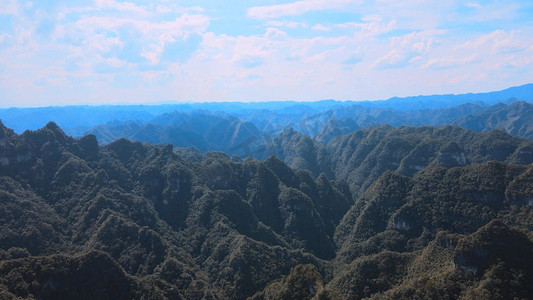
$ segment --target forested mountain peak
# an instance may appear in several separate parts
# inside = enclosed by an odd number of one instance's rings
[[[422,259],[444,272],[426,274],[444,287],[462,295],[480,291],[488,293],[482,282],[501,279],[502,274],[518,268],[523,277],[513,277],[514,295],[525,295],[529,271],[517,265],[524,257],[510,258],[501,254],[507,246],[482,248],[489,254],[480,256],[475,245],[486,245],[491,228],[503,228],[502,234],[517,237],[513,246],[530,252],[531,242],[523,232],[531,233],[531,193],[533,189],[532,143],[498,131],[480,133],[453,126],[435,127],[399,127],[383,126],[358,130],[323,145],[294,130],[287,130],[271,142],[276,154],[261,161],[251,158],[243,159],[214,151],[191,156],[171,145],[154,145],[121,138],[101,147],[93,134],[76,139],[68,136],[53,122],[43,128],[18,134],[0,125],[0,227],[0,268],[6,276],[0,277],[0,292],[7,297],[67,297],[75,289],[83,290],[86,286],[69,279],[85,274],[89,283],[107,289],[119,298],[243,298],[254,295],[259,298],[296,295],[346,298],[435,292],[419,288],[422,281],[413,280],[423,269]],[[109,277],[98,280],[94,266],[107,270],[120,282],[117,289],[108,288]],[[446,281],[458,277],[471,278],[471,284],[455,286]],[[497,292],[508,296],[507,285],[496,285]],[[434,251],[442,262],[432,261],[426,253]],[[43,277],[56,278],[53,285],[46,285]]]
[[[2,151],[8,162],[0,171],[3,182],[3,228],[8,229],[2,236],[2,256],[8,258],[20,248],[33,256],[61,252],[67,255],[92,250],[104,251],[117,261],[128,274],[143,276],[153,273],[170,259],[176,259],[197,278],[185,286],[179,286],[185,294],[192,289],[195,282],[209,281],[216,285],[210,290],[216,291],[226,285],[225,292],[237,295],[248,295],[298,262],[320,262],[317,257],[330,258],[334,256],[333,231],[352,201],[352,196],[342,183],[330,183],[327,178],[321,177],[316,180],[304,171],[293,172],[288,179],[281,170],[290,170],[282,161],[265,163],[254,160],[234,161],[223,153],[211,152],[200,162],[187,161],[174,152],[171,145],[152,145],[120,139],[103,147],[97,146],[95,136],[88,135],[78,140],[66,136],[57,125],[51,123],[41,129],[17,135],[9,131],[16,143],[2,145]],[[253,260],[259,269],[243,269],[244,264],[232,262],[236,254],[244,261]],[[270,269],[266,266],[280,264],[282,258],[294,262],[279,269]],[[195,269],[219,270],[208,279]],[[254,252],[276,255],[259,259]],[[273,166],[288,184],[281,180],[269,166]],[[233,279],[228,278],[228,274],[241,274]],[[177,276],[168,280],[181,280]],[[21,239],[15,236],[27,236]]]

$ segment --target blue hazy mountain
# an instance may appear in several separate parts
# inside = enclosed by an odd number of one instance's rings
[[[453,108],[469,102],[479,106],[488,106],[500,103],[511,103],[518,100],[529,102],[533,101],[533,83],[509,88],[504,90],[486,93],[472,93],[456,95],[442,95],[420,96],[374,101],[345,101],[325,100],[314,102],[279,101],[261,102],[180,103],[176,104],[150,105],[83,106],[71,106],[28,108],[8,108],[0,109],[0,120],[19,134],[28,129],[34,130],[42,127],[50,121],[57,123],[69,134],[75,136],[81,136],[91,127],[117,121],[134,121],[141,124],[146,123],[160,115],[173,112],[191,112],[195,111],[222,112],[233,115],[244,121],[249,121],[255,124],[260,130],[271,131],[290,126],[299,131],[301,125],[307,127],[306,123],[310,123],[309,119],[325,118],[324,115],[330,115],[329,111],[343,112],[346,108],[351,106],[352,111],[358,108],[368,108],[391,109],[395,111],[413,111],[433,109]]]
[[[513,98],[529,102],[533,101],[533,85],[532,83],[515,87],[511,87],[500,91],[481,93],[476,93],[435,95],[404,97],[403,98],[395,97],[382,101],[365,101],[359,104],[370,107],[381,107],[394,108],[400,110],[447,108],[462,104],[479,102],[489,106],[500,102],[505,102]]]

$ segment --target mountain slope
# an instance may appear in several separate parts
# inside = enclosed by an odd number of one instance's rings
[[[120,139],[104,147],[98,145],[95,136],[89,135],[77,140],[65,135],[55,123],[49,123],[46,127],[19,135],[0,125],[1,193],[0,209],[2,213],[0,258],[6,260],[24,257],[47,256],[60,253],[70,257],[75,254],[102,250],[130,276],[138,276],[142,282],[153,279],[167,291],[174,289],[184,298],[219,297],[241,298],[252,295],[299,263],[312,263],[323,270],[327,267],[323,259],[331,259],[335,254],[333,230],[352,203],[352,197],[344,182],[333,182],[324,177],[314,179],[305,171],[294,172],[274,157],[263,163],[255,160],[235,161],[223,153],[211,152],[198,162],[187,161],[173,152],[172,146],[156,146]],[[147,293],[146,286],[132,289],[136,293]],[[7,290],[18,295],[12,284],[8,283]],[[28,266],[31,275],[38,271]]]
[[[0,294],[6,297],[78,297],[90,285],[102,288],[102,298],[183,298],[188,299],[306,297],[338,298],[383,297],[435,297],[439,295],[468,298],[475,294],[524,297],[530,293],[531,270],[529,258],[531,253],[533,170],[529,141],[512,137],[500,131],[478,133],[456,127],[382,127],[362,130],[335,139],[325,147],[294,131],[287,131],[275,142],[281,153],[303,167],[324,168],[345,180],[329,180],[326,173],[314,177],[309,171],[292,169],[274,155],[263,161],[232,157],[220,152],[209,152],[202,156],[180,156],[171,145],[155,145],[119,139],[105,146],[98,145],[96,137],[90,134],[77,140],[68,136],[54,123],[19,135],[0,124]],[[105,270],[117,283],[113,285],[97,270]],[[363,195],[354,202],[350,187]],[[354,189],[355,183],[370,186],[362,190]]]
[[[343,271],[325,286],[325,290],[335,291],[340,299],[359,299],[363,297],[374,299],[528,299],[533,291],[531,283],[533,279],[532,265],[530,257],[533,253],[533,243],[522,230],[510,227],[499,221],[494,220],[469,235],[453,234],[442,231],[425,247],[420,250],[402,253],[385,251],[373,255],[360,257],[346,266]]]
[[[499,129],[507,132],[512,135],[526,138],[533,140],[533,112],[533,104],[532,104],[521,101],[519,102],[515,102],[508,106],[505,106],[495,111],[489,111],[468,115],[454,122],[455,124],[464,128],[470,129],[481,132],[495,129]]]
[[[514,137],[497,130],[484,133],[480,133],[454,126],[424,127],[401,127],[381,126],[375,128],[371,127],[355,131],[349,134],[340,136],[332,140],[325,146],[295,131],[286,131],[273,141],[275,153],[291,167],[297,169],[301,168],[309,170],[316,176],[321,172],[325,173],[328,177],[345,180],[349,185],[352,192],[356,197],[360,195],[383,173],[388,170],[395,171],[402,175],[411,176],[433,163],[448,167],[462,166],[494,160],[503,161],[510,163],[528,164],[533,162],[533,142]]]
[[[505,220],[509,224],[532,230],[533,226],[532,219],[522,217],[533,215],[533,209],[529,204],[531,188],[531,183],[525,183],[523,178],[530,178],[533,166],[509,165],[497,162],[489,162],[484,164],[447,169],[433,165],[418,173],[412,179],[390,172],[385,173],[369,188],[344,217],[336,232],[336,242],[341,248],[336,259],[350,261],[362,254],[373,254],[385,249],[402,252],[410,249],[414,250],[441,230],[447,230],[455,233],[469,234],[488,223],[493,219]]]
[[[245,157],[253,155],[252,151],[255,151],[266,144],[267,135],[260,131],[251,122],[242,122],[235,117],[223,114],[217,114],[202,112],[181,113],[175,112],[160,115],[145,124],[140,124],[136,122],[127,122],[116,124],[100,125],[90,129],[85,133],[95,135],[100,143],[107,144],[121,138],[125,138],[136,141],[147,142],[154,144],[171,144],[177,147],[194,147],[203,152],[212,151],[223,151],[229,154],[241,155]]]
[[[408,298],[471,298],[476,294],[490,299],[525,298],[532,291],[529,282],[533,279],[530,256],[533,250],[531,238],[533,209],[530,204],[533,187],[533,165],[521,166],[495,162],[448,169],[436,166],[429,167],[411,179],[391,172],[384,173],[355,204],[345,216],[337,228],[335,237],[339,250],[334,261],[337,276],[325,287],[339,294],[341,299],[356,299],[367,297],[403,299]],[[509,228],[507,223],[519,228]]]
[[[531,117],[533,113],[533,104],[511,98],[506,104],[502,103],[487,106],[481,102],[467,103],[452,107],[433,109],[422,109],[402,110],[391,108],[368,107],[358,104],[329,111],[327,120],[315,119],[308,121],[311,136],[321,142],[326,143],[337,136],[343,134],[348,134],[354,130],[371,126],[390,125],[395,127],[400,126],[429,126],[458,125],[464,128],[482,132],[499,129],[512,135],[530,139]]]

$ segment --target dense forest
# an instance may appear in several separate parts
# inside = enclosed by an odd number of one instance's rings
[[[147,143],[120,138],[101,145],[94,133],[75,138],[69,136],[55,123],[19,134],[0,123],[0,298],[76,299],[245,299],[390,299],[436,298],[455,299],[528,299],[533,292],[533,142],[498,130],[481,132],[450,126],[396,127],[385,125],[357,129],[346,134],[340,132],[326,141],[294,129],[286,129],[269,139],[259,160],[251,154],[239,156],[212,150],[213,137],[221,138],[220,144],[230,150],[243,142],[225,131],[264,132],[254,123],[219,114],[205,113],[204,126],[216,131],[202,137],[189,148],[180,148],[158,140]],[[161,124],[194,123],[195,114],[171,113],[158,117]],[[530,104],[517,102],[503,109],[518,105],[523,109]],[[198,136],[177,135],[177,141]],[[531,127],[531,121],[525,120],[522,127]],[[144,132],[159,132],[153,127]]]

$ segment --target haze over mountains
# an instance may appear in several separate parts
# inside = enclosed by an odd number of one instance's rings
[[[496,92],[473,94],[424,96],[397,98],[381,101],[342,101],[327,100],[315,102],[298,102],[214,103],[176,104],[146,106],[140,105],[112,106],[74,106],[31,108],[14,108],[0,109],[0,117],[5,125],[20,133],[27,129],[34,130],[42,127],[51,120],[63,128],[67,134],[79,137],[88,132],[95,132],[101,143],[108,143],[120,137],[135,139],[137,133],[141,139],[143,126],[157,125],[157,131],[176,131],[182,134],[190,132],[200,135],[206,134],[209,126],[199,127],[198,123],[203,117],[216,118],[207,122],[211,124],[225,118],[231,123],[235,121],[234,117],[243,123],[250,122],[263,134],[274,135],[289,127],[324,141],[328,140],[334,135],[347,133],[359,128],[384,124],[395,126],[407,125],[408,126],[457,124],[469,129],[478,130],[503,129],[523,137],[530,138],[532,129],[528,127],[533,99],[533,83]],[[155,135],[150,138],[160,142],[173,143],[168,138]]]
[[[0,110],[0,298],[158,299],[403,299],[407,298],[456,299],[528,299],[533,293],[533,197],[532,84],[494,93],[410,98],[376,102],[349,103],[332,101],[305,103],[200,104],[193,106],[56,107]],[[45,117],[55,121],[36,128]]]

